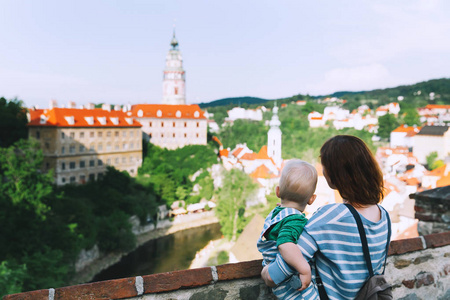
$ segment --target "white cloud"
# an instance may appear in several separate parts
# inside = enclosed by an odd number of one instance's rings
[[[345,68],[338,68],[332,69],[326,72],[323,79],[320,83],[311,85],[306,89],[313,94],[321,94],[332,93],[338,91],[352,91],[369,90],[391,86],[394,80],[388,69],[384,66],[380,64],[370,64],[372,65],[367,65]]]

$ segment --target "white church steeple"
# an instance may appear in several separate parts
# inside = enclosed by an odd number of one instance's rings
[[[279,127],[281,124],[277,114],[278,108],[275,103],[273,110],[273,114],[272,118],[269,123],[270,127],[268,134],[268,149],[267,147],[268,156],[272,158],[277,166],[280,167],[282,162],[281,151],[281,139],[282,133]]]
[[[171,43],[172,48],[169,51],[166,57],[166,66],[164,70],[163,87],[163,104],[186,104],[185,89],[185,72],[182,65],[182,58],[181,53],[178,48],[178,42],[175,36],[175,30],[174,28],[173,37]]]

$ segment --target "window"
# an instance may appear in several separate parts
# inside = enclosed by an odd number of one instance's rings
[[[69,149],[69,153],[74,154],[75,152],[75,145],[70,145]]]
[[[98,173],[98,178],[99,180],[103,179],[103,173]]]
[[[197,122],[196,125],[196,127],[199,127],[199,122]]]
[[[85,161],[83,160],[84,161],[80,161],[80,168],[85,168]]]
[[[134,169],[131,169],[130,172],[132,174],[134,174]]]
[[[61,154],[65,154],[65,148],[63,145],[61,148]]]
[[[122,149],[125,150],[127,150],[127,143],[123,143],[122,145]]]
[[[65,134],[63,131],[61,134],[61,139],[65,139]],[[64,180],[65,180],[65,179],[64,178]]]
[[[115,131],[115,137],[119,137],[119,132],[117,131]]]
[[[149,127],[152,127],[152,122],[149,122]],[[132,133],[132,132],[131,131],[131,133]]]
[[[132,163],[133,161],[133,157],[131,155],[129,158],[129,162]]]
[[[123,137],[126,137],[126,131],[123,131],[122,134]]]
[[[99,143],[97,146],[97,150],[100,151],[104,150],[103,149],[102,143]]]
[[[85,175],[80,175],[80,183],[84,184],[85,182],[86,184],[86,179]]]
[[[84,132],[80,132],[79,135],[80,138],[84,138],[85,135]]]
[[[70,183],[75,183],[76,181],[76,177],[75,176],[71,176],[70,179]]]
[[[187,136],[187,134],[185,132],[184,135],[185,139]]]
[[[107,143],[106,149],[107,151],[111,151],[111,143]]]
[[[91,131],[93,132],[90,132],[90,138],[94,138],[95,136],[95,132]]]
[[[36,131],[36,139],[40,139],[40,131]]]
[[[46,166],[47,171],[48,170],[50,166],[50,165],[47,161]]]
[[[126,162],[126,157],[122,157],[122,163],[125,164]]]
[[[89,174],[89,178],[88,176],[89,180],[90,181],[94,181],[95,179],[95,174]]]
[[[48,142],[45,142],[45,147],[47,150],[51,147],[50,146]]]
[[[197,139],[199,136],[198,132],[196,135]]]
[[[111,137],[111,132],[109,130],[106,135],[107,137]]]
[[[132,141],[130,144],[130,149],[133,149],[134,147],[134,143]]]
[[[161,122],[161,127],[164,127],[164,122]]]
[[[163,132],[162,134],[161,132],[161,138],[165,137],[164,136]]]
[[[95,165],[95,160],[90,160],[89,162],[89,166],[92,167],[96,166]]]
[[[173,138],[175,138],[175,133],[173,133]]]
[[[90,147],[89,151],[91,152],[95,152],[95,144],[91,144]]]
[[[119,164],[119,158],[115,158],[115,163],[116,165]]]
[[[102,132],[98,132],[97,135],[99,138],[102,138]]]
[[[67,169],[66,168],[65,162],[62,162],[61,165],[61,169],[63,170]]]
[[[187,122],[184,122],[184,127],[187,127]]]
[[[119,145],[117,142],[115,145],[115,150],[119,150]]]
[[[70,162],[69,165],[70,170],[71,169],[75,169],[76,165],[76,163],[74,162]]]
[[[103,161],[99,159],[97,162],[98,162],[98,166],[102,166],[103,165]]]
[[[66,182],[66,178],[64,177],[61,178],[62,183],[65,183]]]
[[[79,152],[81,153],[85,151],[85,146],[84,145],[80,145],[79,148]]]
[[[107,160],[107,164],[110,165],[111,163],[111,159],[109,157]]]
[[[70,138],[73,139],[75,138],[75,133],[73,132],[70,133]]]
[[[130,137],[134,137],[134,133],[132,129],[130,132]],[[151,123],[150,121],[150,125],[151,127]]]
[[[176,125],[174,121],[173,123],[173,127],[176,127]]]

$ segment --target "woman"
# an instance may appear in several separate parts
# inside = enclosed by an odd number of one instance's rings
[[[370,151],[363,141],[353,136],[340,135],[329,139],[322,147],[320,153],[324,176],[332,189],[337,189],[345,202],[353,206],[360,215],[366,232],[373,269],[375,274],[381,274],[384,269],[387,242],[391,239],[388,235],[388,218],[387,213],[378,203],[383,199],[383,177],[379,167]],[[353,216],[347,207],[343,204],[330,204],[322,207],[315,212],[304,229],[298,242],[303,254],[307,261],[314,261],[326,292],[330,299],[354,299],[369,275],[363,253],[357,226]],[[267,285],[274,286],[285,280],[293,274],[292,270],[279,256],[274,262],[263,269],[262,276]],[[312,284],[301,293],[291,288],[273,288],[274,293],[278,298],[287,299],[319,299],[318,290],[316,284]]]

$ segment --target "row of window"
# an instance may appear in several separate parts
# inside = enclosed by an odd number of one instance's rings
[[[160,135],[161,138],[167,137],[165,138],[170,138],[170,137],[174,138],[178,137],[178,138],[182,137],[187,138],[187,133],[184,133],[181,137],[179,133],[178,136],[174,133],[170,134],[171,133],[164,135],[166,134],[162,133]],[[198,134],[197,132],[195,137],[199,138],[200,137],[199,132]],[[158,137],[159,135],[155,133],[155,134],[151,136],[154,137]]]
[[[160,122],[161,127],[165,127],[165,123],[166,125],[166,127],[176,127],[176,122]],[[149,127],[153,127],[153,125],[157,126],[157,122],[149,122],[148,124]],[[196,127],[200,127],[200,123],[198,122],[196,122]],[[184,122],[184,127],[187,127],[187,122]]]
[[[131,143],[125,143],[119,144],[121,143],[117,143],[113,146],[115,151],[124,150],[130,150],[134,149],[135,145],[132,141]],[[95,149],[95,144],[91,144],[89,150],[89,152],[94,152],[97,150],[98,152],[103,151],[103,145],[104,144],[101,143],[97,144],[97,149]],[[76,152],[76,146],[74,145],[70,145],[69,148],[69,154],[75,154]],[[86,149],[84,145],[79,145],[78,152],[79,153],[83,153],[87,150]],[[108,151],[112,151],[112,144],[107,142],[105,150]],[[65,154],[66,152],[66,146],[62,146],[61,149],[61,154]]]
[[[87,178],[87,181],[85,175],[80,175],[79,178],[78,183],[84,184],[85,183],[88,181],[100,180],[103,178],[104,174],[101,172],[96,174],[94,173],[90,173]],[[77,177],[75,176],[70,176],[69,179],[69,183],[77,183]],[[61,181],[63,184],[67,183],[66,178],[67,177],[61,177]],[[133,176],[134,172],[134,169],[130,169],[129,171]],[[97,179],[96,177],[97,174]]]
[[[77,168],[76,164],[77,163],[72,161],[67,164],[65,163],[67,162],[61,162],[61,170],[65,170],[68,169],[73,170]],[[96,160],[97,162],[97,166],[103,166],[103,161],[99,159],[98,160],[94,159],[88,161],[88,166],[91,167],[95,167],[96,165]],[[121,164],[119,163],[126,164],[127,162],[127,157],[123,157],[121,158],[117,157],[113,160],[115,165]],[[79,161],[78,165],[79,169],[86,168],[87,165],[85,160],[80,160],[82,161]],[[135,157],[131,156],[128,157],[128,162],[132,164],[135,160]],[[106,163],[107,165],[111,165],[112,161],[112,159],[111,158],[107,158]],[[139,160],[139,157],[136,157],[136,160]]]
[[[122,137],[134,137],[135,133],[136,130],[128,130],[130,131],[123,130],[122,133]],[[118,131],[107,131],[106,133],[106,137],[111,137],[114,133],[114,137],[120,137],[120,132]],[[74,139],[76,134],[74,133],[76,132],[70,132],[68,136],[67,136],[65,132],[61,132],[61,137],[62,139],[66,139],[66,137],[71,137],[69,138]],[[97,135],[98,139],[103,137],[103,131],[99,131],[98,130]],[[95,133],[96,132],[92,131],[88,133],[90,138],[95,138]],[[79,138],[85,138],[85,132],[79,132],[78,135]],[[136,137],[138,137],[138,132],[136,132]]]

